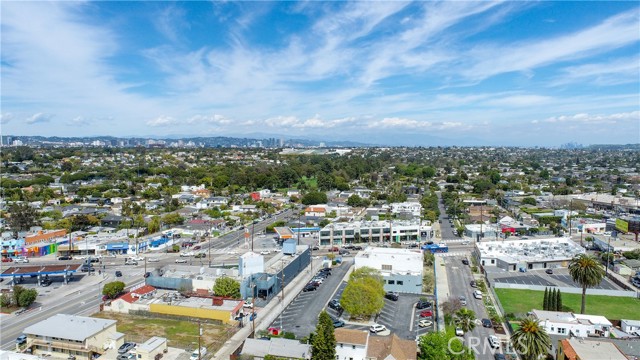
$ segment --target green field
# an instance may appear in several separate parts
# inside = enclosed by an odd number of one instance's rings
[[[640,300],[634,298],[624,297],[616,297],[600,295],[589,295],[589,290],[587,290],[586,307],[586,313],[593,315],[601,315],[611,320],[629,319],[640,320]],[[503,308],[506,313],[513,313],[520,318],[533,309],[542,309],[544,291],[525,290],[513,289],[495,289]],[[579,313],[581,304],[581,294],[572,294],[562,293],[562,299],[564,310],[572,312]]]

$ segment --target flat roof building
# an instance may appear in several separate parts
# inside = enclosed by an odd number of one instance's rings
[[[544,239],[503,241],[495,241],[476,243],[474,253],[480,265],[486,268],[497,268],[508,271],[529,270],[562,267],[567,267],[571,259],[577,255],[585,253],[585,249],[574,242],[569,238],[548,238]]]
[[[369,267],[380,271],[384,281],[384,290],[405,293],[422,293],[423,263],[423,255],[422,251],[415,249],[404,249],[388,248],[368,247],[357,253],[354,259],[354,268],[357,269],[364,267]]]
[[[560,340],[559,342],[557,358],[559,360],[601,360],[605,359],[610,360],[629,360],[629,358],[614,344],[610,342],[586,340],[574,338]]]

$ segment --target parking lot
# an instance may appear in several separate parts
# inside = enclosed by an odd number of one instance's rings
[[[552,275],[545,273],[545,270],[530,270],[525,273],[519,272],[507,272],[503,271],[499,272],[492,272],[488,271],[488,277],[491,282],[528,285],[548,286],[571,287],[581,288],[578,284],[574,282],[569,274],[568,269],[564,268],[555,268]],[[597,286],[593,289],[620,290],[624,290],[606,278]]]

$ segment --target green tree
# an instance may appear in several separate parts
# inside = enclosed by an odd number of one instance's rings
[[[562,299],[560,290],[558,289],[557,288],[556,295],[556,311],[563,311]]]
[[[147,225],[147,227],[149,234],[155,233],[156,232],[160,230],[161,222],[161,218],[158,216],[153,216]]]
[[[14,305],[19,306],[20,301],[19,303],[20,296],[26,289],[23,287],[19,285],[14,285],[13,288],[13,304],[16,304]]]
[[[456,312],[456,322],[457,326],[461,328],[465,333],[472,331],[476,326],[475,322],[476,318],[476,315],[474,311],[466,308],[462,308]]]
[[[581,314],[584,314],[586,309],[586,292],[587,288],[595,287],[601,282],[604,276],[604,271],[600,266],[594,257],[586,254],[580,254],[572,259],[569,265],[569,272],[574,282],[579,283],[582,287]]]
[[[4,293],[0,295],[0,307],[9,307],[11,304],[11,298],[8,294],[4,294]]]
[[[327,196],[325,193],[317,191],[310,191],[303,196],[301,200],[302,204],[307,205],[325,204],[328,201]]]
[[[9,210],[10,216],[8,220],[8,223],[11,228],[13,232],[14,237],[17,238],[20,231],[25,231],[29,230],[32,226],[36,225],[38,216],[37,210],[32,207],[27,203],[15,203],[10,206]]]
[[[418,359],[423,360],[471,360],[475,359],[474,353],[467,347],[465,347],[460,339],[456,338],[454,334],[450,332],[432,332],[420,337],[418,342],[419,352]]]
[[[525,360],[536,360],[548,353],[551,342],[549,336],[539,322],[531,317],[528,317],[521,321],[520,326],[513,334],[511,337],[511,342],[513,347],[520,356]]]
[[[535,206],[537,204],[535,198],[531,197],[526,197],[522,199],[522,204],[525,204]]]
[[[347,200],[347,205],[351,206],[352,207],[358,207],[363,206],[364,203],[362,198],[359,195],[355,194],[353,195],[351,195]]]
[[[184,223],[185,219],[183,217],[176,213],[171,213],[164,215],[162,218],[162,222],[170,226],[175,225],[179,225],[183,223]]]
[[[125,283],[124,283],[120,281],[115,281],[107,283],[106,283],[103,288],[102,294],[107,296],[108,298],[112,299],[116,298],[119,294],[121,294],[125,287]]]
[[[545,289],[543,301],[543,310],[549,310],[549,291],[548,287],[545,287]]]
[[[336,357],[336,341],[334,331],[333,321],[327,312],[322,311],[319,316],[318,323],[314,334],[313,334],[311,343],[312,347],[312,358],[315,360],[334,360]]]
[[[26,308],[30,306],[30,305],[34,303],[38,295],[38,293],[36,289],[26,289],[20,293],[18,301],[18,306]]]
[[[555,311],[556,307],[556,289],[554,288],[553,287],[549,293],[549,297],[548,310],[551,311]]]
[[[352,272],[341,299],[341,305],[348,313],[355,317],[366,316],[372,315],[380,312],[384,306],[384,285],[381,273],[373,268],[363,267]]]
[[[229,277],[220,277],[216,279],[213,289],[215,295],[219,296],[230,297],[236,299],[240,298],[241,294],[240,293],[240,283],[236,280]]]

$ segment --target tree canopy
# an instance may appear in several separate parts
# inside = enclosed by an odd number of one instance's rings
[[[236,299],[240,298],[241,294],[240,293],[240,283],[236,280],[229,277],[220,277],[216,279],[213,289],[215,295],[219,296],[230,297]]]
[[[312,359],[317,360],[334,360],[336,357],[336,342],[333,323],[332,319],[326,311],[322,311],[319,316],[315,332],[312,337]]]
[[[352,316],[357,317],[373,315],[380,312],[384,306],[384,292],[382,276],[379,271],[368,267],[363,267],[353,271],[345,288],[340,302],[342,307]]]
[[[106,283],[103,288],[102,294],[107,296],[108,298],[112,299],[116,298],[119,294],[121,294],[125,287],[125,283],[124,283],[120,281],[115,281],[107,283]]]

